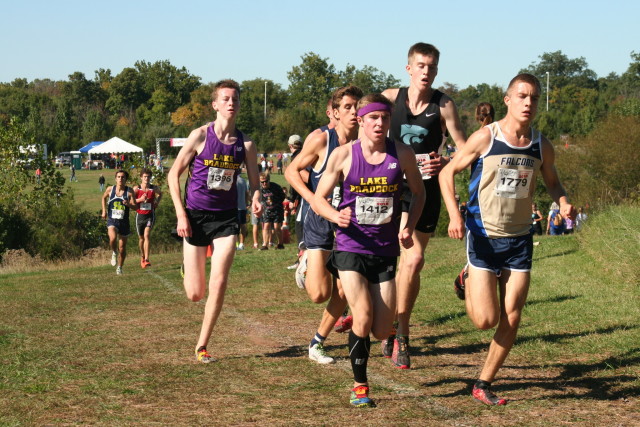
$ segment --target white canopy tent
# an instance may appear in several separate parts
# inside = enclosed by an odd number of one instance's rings
[[[142,153],[143,149],[117,137],[112,137],[112,138],[92,148],[87,152],[90,154],[104,154],[119,153],[123,154],[130,153]]]

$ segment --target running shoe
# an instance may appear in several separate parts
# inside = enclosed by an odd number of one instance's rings
[[[285,247],[284,244],[278,244],[276,247],[277,250],[281,250],[286,248]]]
[[[348,331],[351,329],[353,322],[353,316],[349,315],[342,315],[337,321],[334,326],[334,331],[339,333],[343,333]]]
[[[152,266],[151,265],[150,261],[147,259],[145,261],[145,268],[148,267]]]
[[[330,364],[335,363],[335,359],[327,355],[325,349],[321,343],[317,343],[309,347],[309,358],[314,361],[320,364]]]
[[[119,275],[123,275],[123,270],[121,266],[118,266],[116,270],[116,274]]]
[[[238,244],[237,249],[238,250],[243,250],[245,249],[244,244],[240,243],[242,244]]]
[[[147,266],[145,260],[144,256],[143,258],[142,256],[141,259],[140,264],[142,269],[145,269]]]
[[[299,264],[296,270],[295,277],[296,282],[297,286],[301,289],[305,289],[305,285],[307,270],[307,251],[305,251],[299,260]]]
[[[112,252],[111,260],[111,264],[112,266],[116,266],[117,260],[117,254],[116,252]]]
[[[487,405],[506,405],[507,403],[506,399],[499,398],[492,392],[491,392],[489,388],[485,388],[477,387],[475,384],[472,392],[472,396],[477,400]]]
[[[351,390],[350,404],[355,407],[362,408],[371,407],[369,408],[377,407],[374,401],[368,397],[369,387],[360,385],[362,386],[357,386]]]
[[[263,251],[269,250],[268,249],[268,247],[267,246],[263,246],[258,250]]]
[[[391,335],[386,339],[382,340],[381,344],[382,352],[383,356],[386,358],[390,358],[392,357],[395,344],[396,340],[396,336],[395,335]]]
[[[296,261],[295,263],[291,265],[286,267],[287,270],[293,270],[297,269],[297,268],[299,264],[300,263]]]
[[[254,249],[258,249],[258,244],[256,243],[254,243],[253,246]]]
[[[207,347],[200,347],[197,351],[196,349],[195,356],[197,361],[203,363],[210,363],[214,361],[215,360],[208,352],[206,348]]]
[[[466,265],[459,274],[454,281],[454,289],[456,294],[459,299],[464,300],[465,298],[465,288],[466,280],[468,277],[468,270]]]
[[[404,336],[397,336],[394,342],[394,346],[392,356],[391,358],[393,363],[397,368],[402,369],[410,369],[410,361],[408,341],[408,337]]]

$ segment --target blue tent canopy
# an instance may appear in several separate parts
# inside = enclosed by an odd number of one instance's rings
[[[104,143],[104,141],[93,141],[78,150],[79,151],[85,153],[86,153],[92,148]]]

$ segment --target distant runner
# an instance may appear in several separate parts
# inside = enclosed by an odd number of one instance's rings
[[[144,168],[141,172],[141,184],[134,187],[135,201],[138,205],[136,212],[136,228],[139,238],[139,246],[141,257],[140,265],[144,269],[152,265],[149,260],[150,246],[150,233],[155,223],[155,211],[162,197],[162,193],[159,187],[149,184],[153,173],[150,169]]]

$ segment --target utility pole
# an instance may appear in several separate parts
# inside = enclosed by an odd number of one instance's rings
[[[265,79],[264,86],[265,84],[264,97],[264,120],[266,123],[266,118],[267,100],[267,82]]]
[[[547,79],[546,96],[546,110],[548,113],[549,109],[549,78],[550,74],[547,70],[546,75]]]

